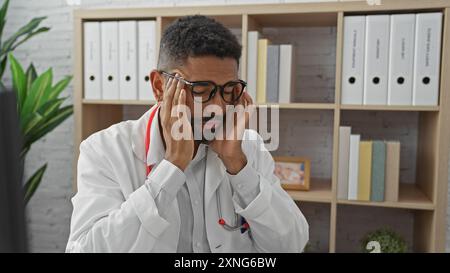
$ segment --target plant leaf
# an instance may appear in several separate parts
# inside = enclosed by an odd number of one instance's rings
[[[26,204],[27,204],[35,192],[40,183],[45,172],[47,167],[47,163],[46,163],[33,174],[27,181],[25,185],[25,194],[24,199]]]
[[[55,112],[53,117],[52,117],[48,120],[37,130],[32,134],[25,135],[24,145],[25,147],[29,146],[33,143],[38,140],[43,136],[50,132],[69,117],[72,115],[73,111],[73,107],[74,106],[70,105],[61,108],[56,111]]]
[[[11,47],[10,51],[12,51],[20,45],[22,44],[34,36],[40,33],[49,31],[51,29],[47,27],[42,27],[35,31],[30,33],[25,37],[23,39],[16,43],[14,43]]]
[[[31,63],[27,69],[26,73],[27,81],[27,91],[28,93],[31,88],[32,83],[34,82],[37,77],[37,73],[33,63]]]
[[[9,4],[9,0],[5,0],[5,1],[1,9],[0,10],[0,45],[1,43],[1,39],[6,20],[6,16]]]
[[[2,59],[1,57],[0,66],[0,78],[3,78],[3,75],[6,67],[7,61],[7,59],[5,55]]]
[[[0,78],[0,92],[5,92],[6,90],[6,88]]]
[[[67,76],[61,80],[54,86],[50,92],[48,99],[56,99],[59,95],[67,86],[70,82],[72,78],[72,76]]]
[[[38,109],[37,111],[30,114],[23,120],[22,129],[23,135],[30,134],[34,128],[38,128],[48,120],[51,118],[54,112],[59,109],[60,106],[66,98],[61,98],[57,99],[54,99],[47,102]]]
[[[7,40],[5,42],[2,46],[1,51],[1,55],[4,55],[8,53],[11,49],[18,38],[24,35],[31,33],[34,29],[38,27],[39,25],[46,17],[37,17],[39,18],[34,18],[27,23],[27,24],[23,26],[14,34]]]
[[[26,97],[26,79],[25,74],[22,67],[18,61],[16,60],[12,54],[9,54],[9,58],[13,84],[13,88],[16,93],[17,99],[18,111],[20,112],[24,101]]]
[[[46,98],[48,98],[48,94],[50,90],[51,86],[52,78],[52,69],[50,68],[45,72],[38,77],[32,84],[30,89],[27,94],[26,99],[23,105],[23,107],[20,113],[20,116],[25,116],[30,113],[34,112],[44,103]]]

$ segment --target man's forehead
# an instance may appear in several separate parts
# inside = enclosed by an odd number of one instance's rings
[[[237,63],[234,59],[230,58],[206,57],[189,57],[184,64],[175,70],[176,72],[180,72],[186,80],[193,81],[202,81],[207,80],[216,82],[218,84],[223,84],[231,80],[236,80],[238,75]]]

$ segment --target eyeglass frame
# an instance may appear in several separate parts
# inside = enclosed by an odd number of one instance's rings
[[[229,81],[222,85],[219,85],[212,81],[204,80],[206,81],[189,81],[181,77],[178,77],[165,71],[161,70],[157,71],[163,75],[177,79],[182,81],[186,84],[190,85],[192,88],[191,93],[194,100],[195,100],[194,95],[202,95],[203,92],[198,92],[194,91],[194,87],[196,84],[205,83],[211,84],[215,87],[214,88],[210,93],[208,99],[205,101],[202,100],[202,104],[208,102],[214,97],[217,92],[218,89],[220,89],[220,94],[223,100],[227,103],[233,103],[237,102],[244,92],[247,85],[247,82],[244,81],[240,79],[236,80],[233,80]],[[242,84],[243,87],[241,92],[236,98],[233,102],[227,102],[224,97],[224,87],[229,84],[232,83]]]

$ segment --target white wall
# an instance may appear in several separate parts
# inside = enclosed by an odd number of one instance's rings
[[[73,28],[72,9],[82,7],[161,6],[220,4],[234,4],[254,2],[260,3],[281,2],[309,2],[305,1],[261,0],[256,1],[242,0],[218,0],[214,1],[194,0],[190,1],[172,0],[128,0],[124,1],[110,0],[49,0],[43,1],[15,0],[11,2],[4,37],[8,36],[31,18],[38,16],[48,16],[43,25],[52,27],[50,32],[34,38],[15,51],[15,56],[25,65],[32,61],[40,72],[49,67],[53,67],[56,80],[61,79],[63,75],[73,74],[72,64]],[[71,186],[72,181],[73,143],[73,118],[71,118],[34,146],[27,158],[26,167],[26,174],[30,174],[48,160],[49,166],[42,184],[28,206],[29,229],[32,250],[38,252],[60,252],[64,250],[67,241],[72,208],[70,200],[73,194]],[[332,124],[329,119],[330,113],[323,111],[287,111],[282,111],[280,127],[285,133],[286,138],[278,153],[307,154],[311,156],[316,167],[312,171],[314,176],[329,177],[331,172],[331,162]],[[307,40],[299,38],[297,46],[302,47],[302,56],[297,65],[299,72],[296,76],[304,82],[307,78],[309,86],[304,86],[303,90],[314,91],[319,85],[325,93],[334,85],[334,70],[327,68],[325,64],[334,58],[334,48],[332,43],[311,46],[315,39],[327,39],[331,41],[336,37],[333,28],[323,28],[310,33]],[[325,205],[303,204],[305,215],[315,218],[313,226],[319,227],[311,233],[311,244],[317,251],[327,251],[328,232],[329,220],[329,207]],[[353,229],[341,228],[341,222],[338,226],[339,241],[356,242],[358,238],[351,232],[364,227],[366,211],[361,209],[353,219]],[[416,130],[415,119],[410,117],[401,130],[408,146],[414,147]],[[395,227],[401,221],[410,221],[411,215],[401,212],[402,217],[397,217],[398,211],[382,210],[383,214],[393,214],[386,220]],[[409,159],[414,150],[405,154],[402,172],[403,177],[412,177],[414,162]],[[295,136],[302,137],[302,143],[311,143],[324,147],[317,151],[293,145],[298,140]],[[290,34],[278,34],[269,29],[268,33],[280,42]],[[374,122],[383,123],[389,116],[378,115],[374,117]],[[73,88],[71,84],[64,93],[72,101]],[[389,124],[391,130],[396,130],[399,122]],[[401,230],[406,237],[411,236],[411,230]],[[342,213],[344,220],[347,211],[352,208],[343,208]],[[355,245],[349,245],[341,249],[355,249]],[[357,118],[350,116],[349,120],[357,124]],[[450,250],[450,240],[447,239],[447,249]],[[5,74],[8,83],[9,70]],[[133,116],[133,113],[125,113],[125,116]],[[447,237],[450,238],[448,227]],[[300,28],[297,33],[303,33]],[[370,133],[376,136],[376,131]],[[295,117],[289,113],[296,113]],[[125,111],[134,112],[129,109]]]

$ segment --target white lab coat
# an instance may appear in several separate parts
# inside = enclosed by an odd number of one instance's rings
[[[92,135],[81,144],[77,178],[78,184],[78,191],[72,200],[74,209],[71,221],[70,235],[66,251],[71,252],[176,252],[179,237],[180,216],[176,197],[166,212],[165,219],[160,216],[153,197],[146,186],[146,161],[144,139],[150,110],[138,120],[122,122]],[[242,144],[248,163],[258,173],[260,193],[245,209],[241,207],[231,187],[226,169],[216,153],[209,149],[207,157],[205,192],[205,220],[208,241],[212,252],[301,252],[309,239],[309,226],[304,216],[291,198],[281,187],[278,179],[274,174],[274,161],[268,151],[259,149],[262,141],[256,131],[246,130]],[[251,228],[242,234],[240,230],[228,231],[218,224],[219,217],[216,202],[216,190],[219,191],[223,217],[229,223],[233,223],[235,212],[245,217]],[[150,146],[161,143],[151,138]],[[162,176],[164,169],[159,169]]]

